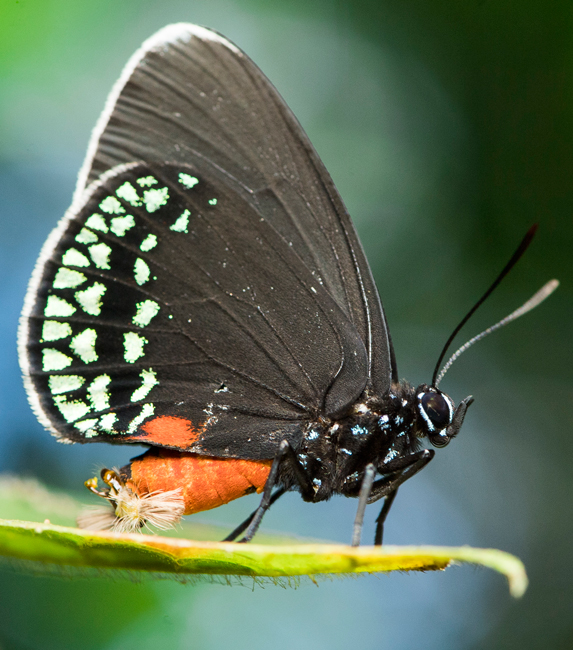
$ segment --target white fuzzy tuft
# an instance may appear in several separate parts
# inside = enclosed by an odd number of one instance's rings
[[[77,520],[78,527],[90,530],[110,530],[123,533],[139,532],[143,526],[152,526],[163,531],[176,525],[184,514],[184,501],[181,488],[163,492],[153,492],[139,496],[126,486],[122,486],[118,493],[109,504],[109,506],[96,506],[86,510]]]
[[[90,530],[108,530],[113,528],[117,519],[115,515],[115,511],[112,505],[108,503],[107,505],[95,506],[87,506],[77,518],[77,524],[79,528]]]

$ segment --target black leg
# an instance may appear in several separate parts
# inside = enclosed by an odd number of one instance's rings
[[[378,469],[379,473],[390,473],[395,476],[388,476],[374,483],[370,496],[367,504],[371,504],[395,491],[401,485],[428,464],[435,454],[434,450],[428,450],[427,449],[414,453],[407,457],[393,461]]]
[[[373,487],[376,470],[374,464],[370,464],[366,467],[359,494],[359,500],[357,512],[355,519],[351,544],[353,546],[359,546],[363,524],[365,509]]]
[[[376,521],[376,529],[375,536],[374,545],[382,545],[384,525],[385,520],[389,512],[397,493],[398,489],[397,487],[393,492],[389,493],[384,499],[384,502],[380,513]]]
[[[235,529],[222,541],[227,542],[234,541],[249,525],[252,521],[257,511],[255,510],[252,514]],[[269,507],[274,503],[287,491],[286,488],[281,487],[272,495],[270,500]]]
[[[283,462],[289,462],[296,478],[303,498],[311,499],[314,492],[311,481],[298,459],[295,452],[288,441],[284,440],[279,444],[279,449],[273,461],[269,475],[266,482],[261,501],[250,522],[242,539],[238,543],[245,543],[251,540],[258,528],[266,511],[271,506],[272,491],[276,485],[279,477],[279,468]]]
[[[374,465],[370,464],[366,468],[359,495],[359,503],[354,525],[351,546],[359,546],[366,505],[384,497],[384,503],[381,511],[377,519],[377,524],[375,536],[375,545],[382,545],[384,522],[396,495],[399,485],[416,473],[428,463],[434,455],[433,450],[424,450],[388,464],[381,470],[391,472],[394,476],[388,476],[375,484],[374,479],[376,472]]]
[[[399,486],[414,475],[430,462],[435,453],[433,450],[423,450],[404,458],[398,459],[389,463],[379,471],[386,471],[391,473],[391,475],[375,482],[372,488],[368,502],[373,503],[381,498],[385,499],[380,513],[376,521],[377,522],[374,545],[382,545],[384,523],[393,503]]]

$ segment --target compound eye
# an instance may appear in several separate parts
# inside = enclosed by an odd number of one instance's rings
[[[451,424],[451,412],[449,404],[443,396],[439,393],[431,392],[426,392],[421,399],[421,404],[427,416],[436,429],[434,430],[442,430]]]
[[[432,445],[436,447],[445,447],[450,442],[451,438],[447,435],[445,430],[441,430],[437,435],[429,435],[429,439]]]

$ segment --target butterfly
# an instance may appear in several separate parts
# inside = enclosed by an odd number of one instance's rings
[[[249,493],[262,492],[261,506],[226,539],[251,540],[269,506],[288,490],[298,490],[305,501],[318,503],[336,494],[359,498],[352,543],[359,544],[365,505],[382,499],[374,543],[382,543],[384,521],[400,486],[429,463],[435,454],[423,442],[442,448],[458,434],[472,397],[457,404],[438,388],[439,378],[415,387],[399,379],[391,338],[376,286],[354,226],[329,175],[299,123],[271,83],[245,53],[216,32],[189,24],[175,24],[158,31],[133,55],[111,93],[93,134],[71,207],[45,243],[30,282],[19,332],[20,358],[29,399],[41,423],[63,443],[148,444],[148,450],[119,471],[102,469],[103,491],[95,478],[85,484],[109,503],[107,508],[82,519],[84,527],[135,530],[148,523],[167,528],[183,515],[212,508]],[[531,300],[537,304],[557,285],[551,285]],[[512,260],[511,267],[530,241],[531,232]]]

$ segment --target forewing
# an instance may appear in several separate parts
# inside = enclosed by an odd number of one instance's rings
[[[303,423],[324,415],[332,380],[345,368],[352,391],[360,395],[367,378],[368,358],[356,328],[303,258],[308,255],[304,243],[293,246],[235,185],[223,177],[186,164],[131,164],[111,170],[90,188],[79,207],[71,211],[48,240],[31,283],[21,328],[21,355],[29,392],[39,417],[57,436],[72,441],[144,442],[213,455],[271,459],[281,438],[297,443]]]
[[[366,347],[369,361],[368,381],[374,393],[383,394],[389,389],[392,374],[390,344],[383,312],[370,270],[353,226],[330,177],[295,117],[272,85],[255,64],[233,44],[215,32],[189,24],[178,24],[166,27],[149,39],[131,59],[112,92],[92,138],[86,161],[80,175],[76,197],[81,195],[85,185],[116,165],[135,161],[160,162],[168,161],[191,165],[201,174],[233,187],[291,245],[319,284],[325,288],[353,324]],[[325,407],[328,414],[341,412],[356,399],[356,382],[344,364],[330,387]]]

